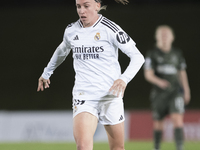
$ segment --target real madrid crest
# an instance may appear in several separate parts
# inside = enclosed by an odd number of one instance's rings
[[[97,32],[95,36],[94,35],[94,39],[97,41],[100,40],[101,36],[100,38],[100,33]]]

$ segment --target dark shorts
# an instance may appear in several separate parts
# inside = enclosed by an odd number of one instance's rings
[[[156,120],[161,120],[168,115],[174,113],[180,113],[180,114],[184,113],[185,109],[184,108],[184,101],[182,93],[176,92],[169,93],[167,92],[156,91],[152,91],[151,95],[152,107],[153,119]]]

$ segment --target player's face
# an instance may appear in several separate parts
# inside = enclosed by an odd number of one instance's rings
[[[98,13],[99,8],[100,10],[100,3],[95,2],[95,0],[76,0],[77,13],[78,13],[80,19],[83,24],[84,27],[89,27],[93,25],[98,19],[99,18]]]
[[[170,46],[170,48],[174,39],[174,37],[172,31],[168,28],[161,28],[157,30],[156,37],[157,43],[159,43],[159,45],[166,46]]]

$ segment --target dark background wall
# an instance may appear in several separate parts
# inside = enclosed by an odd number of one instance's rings
[[[53,53],[62,40],[65,28],[69,23],[74,22],[78,19],[75,6],[75,1],[59,0],[46,0],[41,1],[37,0],[31,1],[13,0],[2,1],[0,8],[0,60],[1,64],[0,85],[0,110],[60,110],[71,109],[72,103],[72,95],[71,93],[74,81],[74,74],[71,53],[63,64],[58,67],[51,78],[51,83],[50,88],[43,92],[37,92],[37,87],[38,79]],[[130,4],[125,6],[114,2],[114,0],[106,1],[104,0],[104,4],[108,4],[107,10],[102,12],[103,15],[120,25],[135,41],[139,50],[145,55],[146,51],[154,46],[154,33],[156,26],[163,24],[167,24],[173,27],[176,35],[174,46],[181,48],[183,50],[188,66],[187,70],[191,89],[192,97],[191,103],[187,107],[190,109],[200,109],[200,101],[198,96],[200,83],[199,76],[200,76],[199,69],[200,61],[199,57],[200,53],[200,4],[199,0],[190,1],[188,0],[167,0],[131,0]],[[126,90],[124,100],[126,109],[150,109],[149,95],[150,85],[144,79],[142,68],[134,79],[130,82]],[[129,58],[120,52],[119,58],[123,71],[129,62]]]

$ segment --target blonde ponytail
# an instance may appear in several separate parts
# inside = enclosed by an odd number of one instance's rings
[[[130,3],[129,2],[128,0],[115,0],[118,4],[119,2],[125,5],[126,4]]]
[[[125,5],[129,3],[129,1],[127,0],[114,0],[118,3],[121,3]],[[103,7],[102,5],[98,11],[99,12],[102,10],[106,10],[107,6],[105,4]],[[101,4],[102,2],[102,0],[93,0],[96,2]]]

